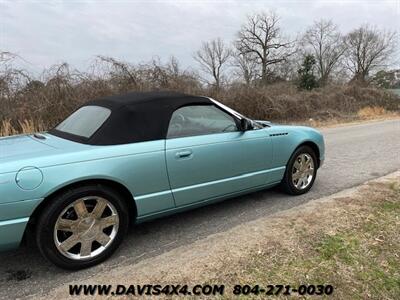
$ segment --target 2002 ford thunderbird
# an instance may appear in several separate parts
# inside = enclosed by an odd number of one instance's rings
[[[89,101],[73,113],[56,127],[47,133],[0,138],[0,250],[12,249],[19,245],[24,235],[34,235],[41,253],[49,260],[61,268],[76,269],[88,267],[103,261],[113,253],[122,241],[130,222],[140,222],[253,191],[281,184],[288,193],[296,195],[307,192],[313,184],[317,171],[324,159],[324,141],[320,132],[308,127],[274,125],[264,121],[254,121],[210,98],[165,92],[151,93],[134,93]]]

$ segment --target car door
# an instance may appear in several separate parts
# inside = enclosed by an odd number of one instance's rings
[[[190,105],[178,109],[173,113],[169,126],[166,142],[166,158],[168,175],[176,206],[184,206],[200,201],[209,200],[265,184],[268,182],[267,173],[272,155],[268,133],[257,130],[242,132],[238,130],[238,120],[227,112],[214,105]]]

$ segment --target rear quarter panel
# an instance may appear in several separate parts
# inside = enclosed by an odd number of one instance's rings
[[[174,207],[174,201],[169,186],[165,161],[165,140],[113,146],[88,146],[77,151],[68,152],[26,161],[22,164],[39,168],[43,175],[43,181],[40,186],[32,190],[24,190],[17,186],[15,181],[16,171],[0,175],[0,179],[9,183],[0,186],[2,204],[22,202],[26,204],[27,210],[33,210],[31,200],[35,199],[35,207],[42,200],[56,191],[70,184],[90,179],[105,179],[114,181],[123,185],[130,191],[136,202],[138,215],[146,215],[156,211],[169,209]]]

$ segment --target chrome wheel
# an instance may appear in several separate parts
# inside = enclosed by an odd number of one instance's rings
[[[56,247],[61,254],[71,259],[78,260],[92,259],[105,251],[112,243],[118,233],[119,221],[118,213],[114,206],[107,200],[101,197],[94,196],[79,198],[63,210],[57,219],[54,229],[54,239]]]
[[[312,181],[314,176],[314,163],[313,159],[310,154],[305,153],[301,153],[296,159],[293,165],[292,172],[292,182],[295,187],[300,190],[304,189],[308,187]]]

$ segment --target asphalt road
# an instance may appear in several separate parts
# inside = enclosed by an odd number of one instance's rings
[[[72,273],[54,267],[42,258],[36,249],[24,247],[14,252],[0,253],[0,299],[13,299],[45,293],[51,289],[75,280],[92,278],[94,284],[97,272],[104,272],[118,265],[127,264],[133,265],[144,258],[149,258],[183,245],[216,233],[278,211],[288,209],[313,199],[328,195],[359,184],[367,180],[385,175],[396,170],[400,169],[400,120],[392,120],[372,123],[331,128],[322,130],[324,134],[326,143],[326,160],[324,166],[319,170],[317,178],[313,188],[308,194],[296,197],[291,197],[284,194],[277,189],[262,191],[191,211],[161,219],[140,225],[132,229],[118,252],[110,259],[101,265],[90,269]],[[134,265],[131,272],[135,272]]]

